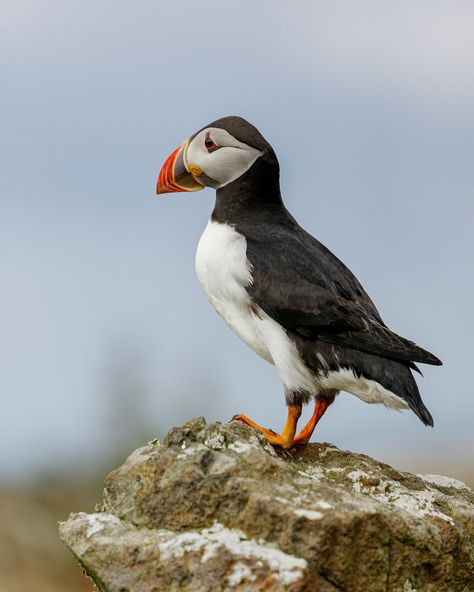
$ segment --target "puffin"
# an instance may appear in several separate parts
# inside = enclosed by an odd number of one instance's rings
[[[433,419],[422,399],[412,372],[420,372],[416,363],[442,365],[441,361],[433,354],[391,330],[383,321],[376,307],[354,274],[325,246],[300,226],[284,205],[279,184],[279,162],[271,145],[253,125],[238,115],[218,119],[202,128],[187,139],[166,159],[159,173],[156,190],[158,195],[176,192],[193,192],[209,187],[216,190],[215,206],[198,244],[195,263],[196,273],[209,301],[226,324],[258,355],[275,366],[283,384],[288,416],[281,433],[263,427],[241,413],[232,418],[259,430],[272,445],[284,449],[307,444],[319,420],[341,391],[347,392],[370,404],[379,403],[396,410],[411,409],[426,426],[434,426]],[[304,405],[314,400],[314,410],[307,424],[298,432],[297,425]]]

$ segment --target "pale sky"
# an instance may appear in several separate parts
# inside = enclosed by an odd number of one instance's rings
[[[425,377],[418,380],[422,395],[435,420],[435,430],[426,429],[413,414],[390,411],[341,393],[313,437],[420,472],[431,472],[454,456],[467,463],[474,447],[474,396],[470,371],[473,364],[474,142],[474,5],[468,1],[337,2],[304,1],[291,5],[284,1],[198,2],[5,0],[0,9],[0,262],[2,271],[0,361],[0,480],[8,484],[69,466],[89,467],[112,455],[140,427],[149,439],[198,414],[222,422],[241,411],[264,425],[279,430],[286,415],[282,388],[274,368],[257,357],[224,325],[207,302],[194,274],[195,247],[213,207],[214,191],[155,197],[156,176],[166,156],[189,135],[217,117],[234,114],[246,117],[266,135],[280,159],[282,189],[286,205],[304,227],[321,240],[353,270],[375,302],[388,326],[437,354],[446,364],[440,368],[424,367]]]

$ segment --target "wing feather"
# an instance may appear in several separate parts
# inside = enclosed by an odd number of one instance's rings
[[[350,270],[322,244],[299,227],[297,233],[293,227],[280,229],[264,239],[256,235],[247,237],[247,256],[252,268],[253,283],[247,288],[254,302],[263,310],[286,329],[297,333],[310,340],[320,340],[356,350],[406,362],[418,362],[437,365],[442,364],[436,356],[390,330],[383,322],[374,304]]]

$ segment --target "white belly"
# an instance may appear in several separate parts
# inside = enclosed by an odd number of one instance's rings
[[[246,238],[228,225],[215,222],[210,220],[199,242],[196,255],[196,272],[210,302],[229,327],[254,351],[265,360],[275,365],[286,388],[292,391],[315,391],[315,381],[313,376],[303,363],[293,342],[289,339],[285,330],[260,309],[256,315],[252,310],[250,298],[245,288],[252,283],[251,267],[246,255]]]

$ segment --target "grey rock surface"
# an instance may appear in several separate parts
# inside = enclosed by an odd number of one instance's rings
[[[448,477],[402,473],[369,457],[340,450],[331,444],[312,444],[288,453],[276,452],[257,432],[237,422],[207,424],[202,417],[171,430],[161,446],[157,441],[135,451],[122,466],[107,476],[101,511],[95,514],[76,513],[60,526],[60,535],[102,592],[224,591],[393,592],[470,592],[474,590],[474,492],[462,483]]]

